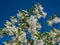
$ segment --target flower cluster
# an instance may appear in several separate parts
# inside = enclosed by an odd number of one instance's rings
[[[60,22],[60,18],[59,18],[55,15],[50,17],[52,18],[46,22],[49,24],[47,25],[52,26],[53,24],[54,23],[59,23]]]
[[[41,33],[37,31],[39,30],[43,27],[42,26],[38,21],[38,19],[42,18],[41,17],[45,18],[47,14],[45,14],[47,13],[43,11],[43,7],[39,4],[34,5],[31,9],[30,8],[29,14],[27,10],[23,10],[18,12],[17,17],[13,16],[11,16],[10,21],[8,19],[4,24],[5,27],[2,29],[0,29],[1,30],[0,33],[0,37],[3,38],[3,35],[6,34],[10,36],[12,36],[12,40],[8,40],[7,42],[3,42],[4,45],[45,45],[43,44],[50,45],[56,45],[54,44],[59,45],[59,43],[58,43],[60,40],[60,31],[58,29],[52,28],[50,32],[46,32],[45,34],[41,34]],[[53,23],[59,23],[60,22],[60,18],[59,18],[55,16],[56,17],[52,18],[49,20],[47,22],[48,25],[52,26]],[[26,39],[27,35],[26,31],[28,31],[29,34],[30,32],[31,38],[32,39],[27,39],[27,37]],[[17,26],[15,25],[17,22]]]

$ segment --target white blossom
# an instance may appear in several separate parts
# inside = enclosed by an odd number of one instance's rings
[[[56,17],[52,20],[54,23],[59,23],[60,22],[60,18]]]
[[[50,37],[53,37],[53,39],[56,35],[57,34],[51,31],[50,33]]]
[[[36,14],[35,17],[39,19],[43,16],[39,14]]]
[[[26,41],[26,33],[22,31],[21,30],[21,34],[18,39],[18,40],[22,42],[25,41]]]
[[[20,11],[17,15],[18,18],[22,17],[23,15]]]
[[[47,14],[46,12],[42,11],[42,17],[45,18]]]
[[[54,19],[46,21],[48,22],[48,25],[52,26],[54,22],[55,25],[55,23],[59,23],[60,22],[60,18],[56,17]]]
[[[37,19],[33,16],[32,16],[25,22],[28,22],[31,27],[34,28],[36,27]]]
[[[17,21],[16,17],[12,16],[11,19],[11,21],[13,24],[17,22]]]
[[[43,40],[38,40],[37,45],[44,45],[44,44]]]
[[[39,13],[38,9],[35,8],[33,11],[34,14],[38,14]]]
[[[11,44],[14,45],[16,45],[16,43]]]
[[[48,20],[47,22],[49,26],[52,26],[53,22],[54,21]]]
[[[35,5],[37,9],[42,11],[43,9],[42,5],[37,4]]]

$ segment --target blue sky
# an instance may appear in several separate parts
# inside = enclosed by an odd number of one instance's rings
[[[36,3],[40,3],[44,8],[44,11],[47,12],[48,16],[47,17],[51,15],[57,14],[60,15],[60,1],[58,0],[0,0],[0,27],[3,27],[3,22],[8,19],[9,19],[9,15],[10,16],[16,15],[18,11],[16,10],[22,10],[23,9],[27,10],[31,7]]]
[[[18,11],[19,10],[23,10],[21,9],[28,10],[29,10],[29,8],[33,6],[35,3],[39,3],[44,7],[44,11],[47,12],[47,18],[48,20],[49,16],[56,14],[60,17],[60,1],[58,0],[0,0],[0,27],[3,28],[3,23],[5,20],[9,20],[9,17],[12,16],[16,15]],[[5,40],[6,37],[3,39],[0,39],[0,45],[3,45],[1,44],[3,40]],[[45,26],[43,27],[47,29],[46,25],[45,27],[46,24],[42,24]],[[45,23],[44,21],[43,23]]]

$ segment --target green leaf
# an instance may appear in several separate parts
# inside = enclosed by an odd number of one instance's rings
[[[51,30],[54,32],[56,31],[54,29],[53,26]]]
[[[33,12],[34,8],[35,7],[31,7],[29,11],[31,14]]]
[[[20,29],[18,27],[18,36],[20,36]]]
[[[46,32],[45,35],[49,36],[49,32]]]
[[[4,34],[7,34],[6,31],[1,32]]]
[[[40,33],[34,35],[38,37],[39,40],[42,36],[42,34]]]
[[[30,44],[33,45],[34,45],[34,41],[30,41]]]
[[[20,42],[16,42],[18,43],[15,45],[21,45]]]
[[[44,40],[44,41],[46,44],[47,45],[51,45],[49,41],[48,40]]]

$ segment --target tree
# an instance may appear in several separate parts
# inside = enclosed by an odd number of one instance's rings
[[[32,8],[30,8],[29,12],[26,10],[18,11],[17,18],[16,16],[12,16],[10,17],[10,21],[8,20],[7,19],[5,23],[4,21],[4,25],[5,27],[1,29],[0,30],[0,37],[2,38],[4,34],[11,36],[12,36],[12,40],[8,40],[7,42],[3,42],[4,45],[45,45],[43,44],[50,45],[59,45],[59,43],[58,43],[60,40],[60,30],[53,27],[52,28],[53,23],[56,24],[54,23],[59,23],[60,22],[60,18],[58,17],[56,16],[58,15],[51,16],[49,20],[46,21],[47,25],[51,26],[52,27],[50,32],[45,32],[47,33],[43,34],[42,33],[37,30],[39,30],[44,27],[42,25],[42,24],[38,22],[38,19],[44,18],[45,20],[47,13],[43,11],[43,7],[38,3],[39,4],[35,4]],[[30,32],[29,36],[30,34],[30,38],[28,40],[27,36],[28,38],[27,33],[26,31],[28,31],[29,34]],[[17,25],[18,26],[15,25],[16,23]]]

